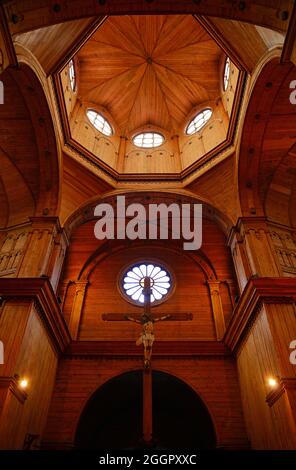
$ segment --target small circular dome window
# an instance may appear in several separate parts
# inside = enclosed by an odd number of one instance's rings
[[[161,146],[164,142],[164,137],[162,134],[153,132],[146,132],[137,135],[133,138],[133,142],[135,146],[142,148],[153,148]]]
[[[144,303],[143,289],[145,277],[149,277],[152,292],[150,297],[151,303],[163,301],[170,291],[172,286],[171,276],[166,269],[159,265],[148,263],[134,264],[126,270],[122,276],[121,285],[124,294],[131,300],[138,305]]]

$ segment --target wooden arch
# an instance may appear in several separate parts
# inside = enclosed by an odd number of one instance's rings
[[[263,69],[257,81],[247,109],[243,130],[239,156],[238,173],[239,195],[240,197],[242,216],[271,216],[269,200],[271,192],[277,187],[279,192],[294,191],[290,187],[294,180],[295,165],[289,155],[294,155],[295,136],[294,132],[296,125],[296,108],[290,103],[290,83],[295,78],[296,68],[292,63],[281,64],[278,59],[272,59]],[[284,166],[287,173],[285,177],[281,176]],[[288,204],[285,212],[289,213]],[[281,210],[285,209],[283,205]]]
[[[65,220],[64,227],[69,239],[76,227],[90,220],[94,219],[94,208],[100,203],[109,203],[114,206],[117,195],[125,195],[127,203],[135,202],[139,202],[143,204],[152,203],[180,203],[197,204],[199,203],[203,205],[203,216],[217,224],[224,234],[228,236],[230,230],[233,224],[230,218],[203,198],[201,198],[192,192],[182,190],[173,192],[168,190],[162,190],[158,191],[152,190],[144,190],[142,189],[138,191],[130,190],[113,191],[106,193],[100,197],[96,196],[80,207]]]
[[[130,241],[122,240],[120,244],[116,241],[108,241],[106,242],[88,258],[81,270],[78,277],[77,281],[88,281],[90,276],[99,264],[108,257],[109,257],[126,249],[131,247]],[[157,240],[149,243],[149,247],[160,247],[173,253],[181,253],[185,256],[190,259],[201,268],[206,280],[211,280],[218,279],[214,268],[211,262],[204,253],[200,250],[196,253],[183,251],[181,246],[172,240],[169,244],[165,241]],[[132,247],[143,247],[147,246],[141,239],[138,242],[132,241]]]
[[[0,169],[0,184],[1,224],[2,228],[26,222],[30,216],[51,216],[56,215],[59,195],[59,170],[57,145],[51,116],[44,92],[38,78],[30,67],[22,63],[18,69],[8,69],[2,74],[1,78],[4,84],[4,104],[0,106],[0,124],[3,134],[0,145],[1,157],[3,164]]]
[[[267,0],[252,0],[225,2],[225,0],[182,0],[171,2],[164,0],[138,0],[134,1],[118,0],[76,0],[74,5],[67,0],[61,0],[54,2],[47,0],[37,4],[29,0],[18,2],[7,0],[4,5],[4,9],[11,33],[16,34],[68,21],[91,17],[110,15],[141,14],[196,14],[246,22],[281,31],[286,31],[288,27],[288,21],[292,13],[294,3],[293,0],[285,0],[280,3]]]

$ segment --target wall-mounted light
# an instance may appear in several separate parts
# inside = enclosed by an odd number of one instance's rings
[[[29,383],[29,380],[25,377],[18,374],[14,374],[14,378],[20,388],[24,390],[28,387]]]
[[[27,389],[28,383],[29,383],[27,379],[21,379],[19,382],[21,388],[25,389],[26,387]]]
[[[278,385],[278,380],[274,377],[269,377],[267,381],[269,386],[272,388],[276,388]]]

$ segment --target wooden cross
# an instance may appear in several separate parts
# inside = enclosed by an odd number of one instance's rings
[[[153,441],[152,433],[153,429],[152,396],[152,381],[151,362],[152,348],[155,337],[153,331],[153,324],[158,321],[173,320],[185,321],[192,320],[192,313],[170,314],[164,315],[156,318],[152,316],[151,307],[151,281],[149,277],[145,277],[144,280],[143,292],[144,300],[144,311],[141,315],[133,317],[128,315],[122,315],[107,313],[102,315],[102,319],[106,321],[133,321],[142,325],[142,332],[136,343],[138,345],[143,344],[144,348],[144,359],[143,382],[143,439],[145,445],[151,445]]]

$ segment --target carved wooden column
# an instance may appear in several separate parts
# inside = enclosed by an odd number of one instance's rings
[[[281,271],[273,243],[270,236],[269,228],[264,217],[253,217],[248,218],[241,218],[238,223],[238,228],[242,236],[245,240],[245,244],[248,258],[251,269],[253,275],[257,275],[260,277],[281,276]]]
[[[246,285],[251,274],[251,270],[246,251],[245,242],[240,233],[237,227],[233,227],[230,233],[228,241],[228,245],[230,246],[238,283],[240,293],[242,293]]]
[[[18,227],[15,227],[11,230],[6,230],[1,233],[0,242],[0,277],[8,276],[11,277],[15,277],[26,247],[28,236],[28,224],[25,224]]]
[[[268,277],[281,276],[282,271],[279,262],[274,245],[271,239],[269,227],[264,217],[245,217],[239,219],[237,225],[232,230],[230,234],[228,243],[231,248],[234,263],[241,293],[244,289],[248,280],[251,276]]]
[[[221,340],[223,338],[225,331],[225,323],[224,318],[223,307],[220,294],[220,281],[216,280],[208,280],[207,283],[209,288],[212,307],[213,314],[214,318],[217,340]]]
[[[61,273],[66,252],[69,242],[66,234],[64,230],[59,230],[59,232],[56,236],[54,242],[54,246],[50,262],[49,271],[50,281],[55,292],[56,292],[58,285]]]
[[[71,314],[69,324],[69,329],[71,336],[74,341],[78,339],[79,328],[81,317],[84,301],[86,290],[88,283],[87,279],[86,281],[76,281],[76,290],[73,302]]]

